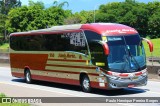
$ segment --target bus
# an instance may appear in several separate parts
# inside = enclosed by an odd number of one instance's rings
[[[145,51],[143,46],[142,41],[146,41],[148,43],[151,53],[153,50],[153,46],[152,42],[145,38],[141,38],[139,34],[135,29],[128,26],[116,23],[92,23],[90,24],[80,24],[68,25],[56,26],[49,28],[39,30],[35,30],[26,32],[19,32],[10,34],[10,58],[11,72],[12,76],[21,78],[25,78],[26,83],[30,83],[34,80],[39,80],[66,84],[77,85],[81,87],[84,92],[90,92],[92,88],[105,89],[117,89],[144,86],[147,84],[148,75],[146,65],[146,58]]]

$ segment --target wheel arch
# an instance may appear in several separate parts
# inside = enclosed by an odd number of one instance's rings
[[[82,81],[83,76],[86,76],[84,75],[88,76],[89,80],[90,79],[88,73],[83,71],[84,72],[80,72],[79,79],[80,86]]]

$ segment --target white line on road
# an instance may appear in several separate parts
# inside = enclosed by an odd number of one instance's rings
[[[84,96],[74,94],[66,93],[58,91],[49,90],[41,88],[38,88],[30,86],[19,84],[11,83],[7,82],[3,82],[1,81],[0,83],[3,84],[7,84],[15,86],[29,88],[39,90],[50,92],[63,94],[66,95],[75,96],[82,97]]]

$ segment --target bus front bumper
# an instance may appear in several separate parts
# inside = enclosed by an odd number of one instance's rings
[[[138,76],[140,77],[130,78],[126,78],[112,79],[114,78],[107,77],[108,83],[108,88],[111,89],[126,88],[136,87],[141,86],[145,86],[147,83],[148,76]]]

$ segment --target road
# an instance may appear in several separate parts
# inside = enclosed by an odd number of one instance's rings
[[[79,86],[75,86],[62,84],[52,83],[40,81],[36,81],[32,84],[26,84],[23,79],[12,77],[10,72],[10,68],[6,67],[0,67],[0,92],[2,92],[11,97],[160,97],[160,82],[156,81],[148,81],[148,82],[147,86],[134,88],[127,88],[119,90],[113,91],[106,90],[102,90],[94,89],[92,93],[86,93],[82,92]],[[144,103],[107,103],[107,105],[118,106],[140,106],[138,105],[145,106],[160,106],[160,103],[148,103],[150,104]],[[97,106],[98,104],[96,103],[89,103],[86,105]],[[64,105],[64,104],[55,103],[54,105],[59,105],[57,106]],[[98,105],[104,106],[106,106],[106,103],[101,103],[101,104]],[[78,105],[82,106],[83,105],[85,106],[84,102],[83,104],[75,104],[78,106]],[[68,105],[69,106],[74,105],[74,103],[70,104],[66,104],[66,106]],[[47,105],[45,104],[35,104],[38,105]],[[50,106],[52,104],[46,104]]]

